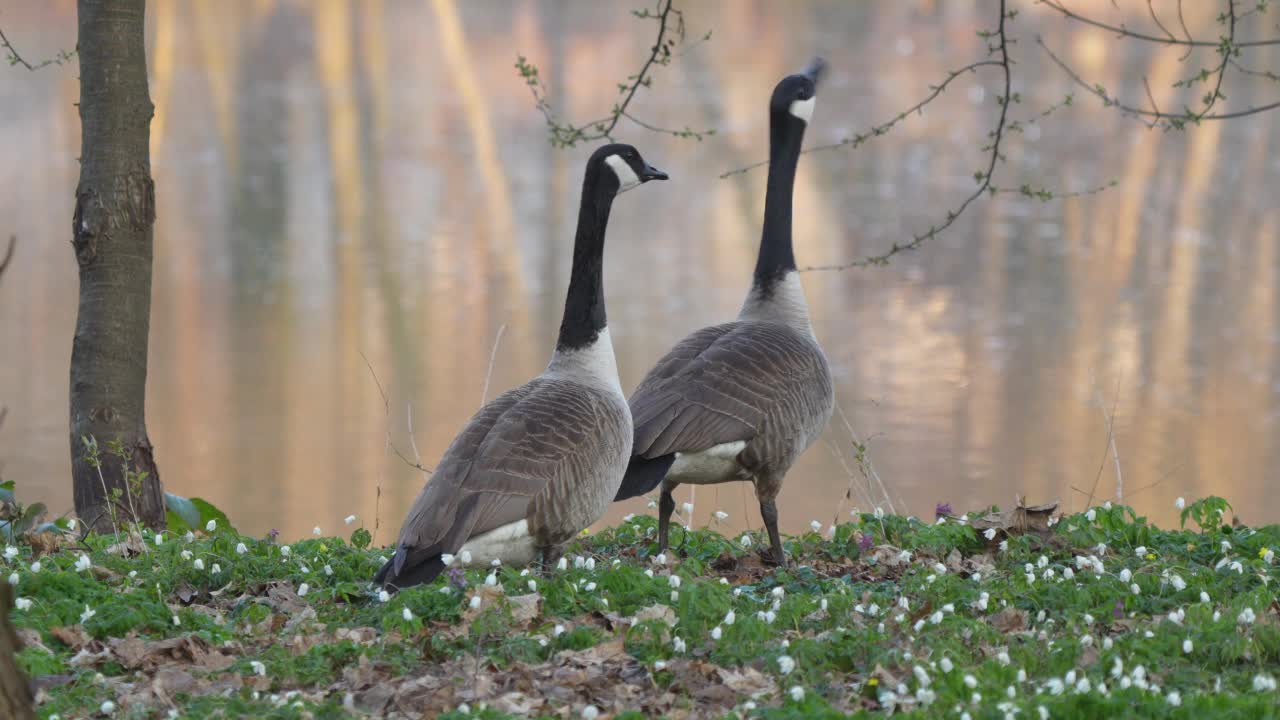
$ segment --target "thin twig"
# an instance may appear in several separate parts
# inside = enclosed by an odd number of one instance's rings
[[[34,65],[25,60],[5,35],[2,29],[0,29],[0,46],[4,47],[9,53],[8,60],[11,65],[20,65],[33,72],[51,65],[62,65],[76,55],[74,51],[61,50],[52,58],[39,62]]]
[[[1113,32],[1121,36],[1139,40],[1167,45],[1201,47],[1219,47],[1222,43],[1210,41],[1199,41],[1191,39],[1189,31],[1187,40],[1183,40],[1172,37],[1162,37],[1132,30],[1122,24],[1118,26],[1112,25],[1081,15],[1070,10],[1058,0],[1039,0],[1039,2],[1059,12],[1069,19],[1075,20],[1095,27]],[[1263,40],[1249,41],[1234,43],[1235,47],[1247,48],[1274,45],[1280,45],[1280,37]],[[1186,26],[1184,21],[1183,28],[1185,33]],[[1181,6],[1179,8],[1181,21]]]
[[[487,401],[487,394],[489,389],[492,372],[495,364],[497,352],[502,338],[508,326],[504,323],[497,331],[493,345],[491,349],[487,371],[484,380],[480,405],[483,407]]]
[[[1124,113],[1134,117],[1148,127],[1163,126],[1169,128],[1178,128],[1184,126],[1187,121],[1196,122],[1208,120],[1225,120],[1248,116],[1280,108],[1280,100],[1244,110],[1225,113],[1207,114],[1190,113],[1182,114],[1173,114],[1148,110],[1128,105],[1110,96],[1102,86],[1091,86],[1054,53],[1050,50],[1041,37],[1037,35],[1037,42],[1044,50],[1051,60],[1078,85],[1103,101],[1105,105],[1116,107]]]
[[[16,235],[11,235],[8,248],[7,249],[3,260],[0,260],[0,276],[2,276],[12,260],[16,249]]]
[[[613,133],[623,117],[650,131],[701,140],[706,135],[714,134],[714,130],[694,131],[688,128],[677,130],[659,127],[639,120],[629,113],[630,106],[641,87],[651,87],[653,67],[668,65],[673,55],[672,50],[676,43],[684,41],[685,33],[682,11],[674,8],[674,0],[658,0],[655,9],[633,10],[632,14],[641,19],[657,19],[658,30],[648,56],[638,72],[619,85],[621,100],[614,105],[607,116],[579,125],[563,122],[557,118],[549,102],[547,90],[540,77],[538,69],[522,55],[518,56],[515,66],[535,99],[535,106],[543,115],[551,135],[552,145],[571,148],[580,142],[590,142],[601,139],[613,140]],[[706,33],[695,45],[710,38],[710,33]]]
[[[1005,135],[1009,106],[1015,101],[1011,92],[1012,76],[1008,51],[1009,41],[1006,34],[1006,21],[1008,17],[1005,0],[1001,0],[999,7],[999,22],[995,32],[986,36],[998,39],[998,44],[988,46],[988,52],[999,55],[999,61],[989,61],[1002,68],[1004,95],[996,97],[1000,107],[1000,114],[994,129],[989,134],[993,141],[983,149],[991,152],[986,170],[975,172],[978,187],[965,198],[956,209],[948,211],[944,221],[929,228],[926,232],[914,235],[910,241],[904,242],[895,241],[887,251],[844,264],[803,267],[800,272],[819,271],[839,271],[857,267],[884,266],[894,255],[916,249],[951,226],[973,202],[988,193],[992,194],[992,179],[997,164],[1002,158],[1000,147]]]
[[[1160,30],[1171,40],[1176,42],[1177,38],[1162,23],[1154,9],[1153,0],[1147,0],[1147,5],[1150,17]]]
[[[867,483],[867,499],[871,500],[872,481],[878,486],[880,493],[888,507],[891,514],[896,514],[896,508],[884,482],[874,467],[866,451],[866,446],[849,421],[840,404],[836,402],[835,410],[852,441],[855,447],[859,449],[859,453],[857,457],[859,469]]]
[[[389,399],[382,386],[371,364],[367,358],[362,352],[358,351],[359,355],[366,364],[382,398],[384,403],[384,407],[388,421],[386,433],[386,446],[390,448],[404,463],[425,473],[430,474],[432,470],[410,460],[401,452],[391,440]]]
[[[889,120],[873,127],[865,132],[856,134],[837,143],[817,146],[802,150],[801,154],[844,148],[855,148],[870,140],[885,134],[901,121],[914,114],[919,113],[942,93],[953,80],[965,73],[974,71],[985,66],[997,66],[1002,64],[994,59],[975,62],[955,70],[949,71],[948,76],[939,84],[931,87],[931,92],[923,99],[911,107],[899,113]],[[722,173],[720,179],[746,173],[754,169],[767,166],[770,162],[766,160]]]

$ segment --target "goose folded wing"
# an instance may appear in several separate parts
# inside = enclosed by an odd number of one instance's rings
[[[416,502],[398,542],[406,563],[421,562],[442,553],[456,553],[468,539],[528,517],[534,498],[548,486],[566,483],[573,469],[588,466],[592,457],[598,457],[605,442],[599,428],[604,421],[602,403],[583,394],[580,387],[567,383],[540,379],[502,395],[479,412],[446,452],[438,469]]]
[[[803,339],[789,329],[762,323],[735,322],[704,328],[686,337],[655,366],[634,393],[630,401],[635,429],[634,456],[655,458],[676,452],[698,452],[727,442],[748,441],[757,436],[769,414],[801,393],[806,380],[812,378],[816,363]]]

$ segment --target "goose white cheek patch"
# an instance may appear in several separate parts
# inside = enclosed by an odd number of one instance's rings
[[[807,124],[810,120],[814,111],[816,100],[816,95],[806,100],[796,100],[791,103],[789,107],[789,113],[805,122]]]
[[[619,182],[619,193],[626,191],[639,185],[641,181],[632,168],[622,158],[615,154],[607,157],[606,162],[616,175]]]

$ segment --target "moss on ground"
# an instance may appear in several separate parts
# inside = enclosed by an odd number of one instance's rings
[[[73,542],[19,542],[4,554],[21,603],[12,616],[28,646],[18,660],[38,684],[41,716],[335,718],[356,716],[527,717],[702,717],[831,718],[911,713],[924,717],[1278,717],[1275,677],[1280,676],[1280,604],[1274,598],[1280,527],[1234,527],[1221,521],[1225,503],[1212,497],[1186,509],[1194,531],[1153,528],[1124,505],[1098,507],[1032,531],[973,528],[983,512],[930,524],[911,518],[864,513],[825,531],[787,538],[793,568],[769,568],[758,557],[759,535],[724,537],[710,528],[677,534],[667,557],[654,557],[655,520],[641,516],[577,542],[564,569],[544,574],[506,567],[454,570],[431,585],[381,597],[367,584],[386,551],[366,548],[368,533],[358,529],[349,540],[323,536],[288,545],[242,537],[224,523],[207,532],[177,536],[92,536]]]

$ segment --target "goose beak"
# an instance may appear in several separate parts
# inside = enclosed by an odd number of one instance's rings
[[[643,183],[652,180],[665,180],[669,179],[668,175],[664,172],[657,169],[650,165],[646,164],[644,170],[640,176]]]
[[[821,75],[826,67],[826,63],[824,59],[820,57],[816,57],[799,73],[808,78],[816,85]]]

